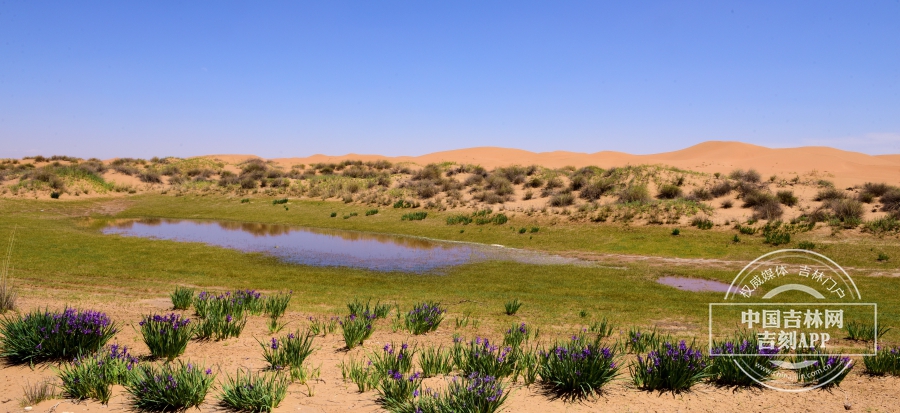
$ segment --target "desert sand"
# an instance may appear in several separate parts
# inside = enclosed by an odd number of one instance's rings
[[[695,171],[710,173],[727,173],[735,169],[756,169],[765,177],[773,174],[787,177],[816,173],[828,178],[840,187],[870,182],[884,182],[895,185],[900,183],[900,155],[870,155],[827,147],[769,148],[745,143],[728,141],[708,141],[677,151],[646,155],[634,155],[620,152],[604,151],[593,153],[558,151],[536,153],[518,149],[491,147],[479,147],[438,152],[417,156],[388,157],[379,155],[353,154],[331,156],[318,154],[307,157],[275,158],[269,160],[284,166],[357,160],[370,161],[385,159],[392,162],[407,162],[423,165],[430,163],[449,162],[477,164],[489,169],[501,166],[535,164],[551,168],[570,166],[579,167],[593,165],[605,168],[630,165],[651,164],[662,164]],[[257,157],[253,155],[209,155],[228,163],[235,163]]]

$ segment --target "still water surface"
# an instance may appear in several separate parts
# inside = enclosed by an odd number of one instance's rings
[[[290,262],[304,265],[350,267],[382,271],[426,272],[434,269],[485,260],[507,260],[530,263],[549,264],[562,264],[577,263],[577,260],[545,254],[472,243],[458,243],[438,241],[420,238],[342,230],[318,229],[275,224],[247,223],[228,221],[214,221],[159,219],[140,219],[114,222],[102,229],[103,233],[187,242],[199,242],[249,252],[257,252],[269,254]]]

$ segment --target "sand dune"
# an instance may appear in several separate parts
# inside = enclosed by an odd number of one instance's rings
[[[421,165],[446,161],[477,164],[490,169],[499,166],[536,164],[552,168],[594,165],[606,168],[616,166],[644,164],[663,164],[685,169],[711,173],[718,172],[726,173],[738,168],[745,169],[754,168],[764,176],[775,175],[790,177],[815,173],[844,187],[869,181],[900,184],[900,154],[875,156],[825,147],[771,148],[738,142],[718,141],[709,141],[677,151],[646,155],[634,155],[620,152],[606,151],[591,153],[559,151],[537,153],[518,149],[493,147],[480,147],[437,152],[419,156],[386,157],[381,155],[349,154],[339,156],[317,155],[300,158],[279,158],[271,160],[285,166],[326,162],[338,162],[349,159],[368,161],[386,159],[392,162],[410,162]],[[228,163],[237,162],[256,157],[252,155],[211,155]]]

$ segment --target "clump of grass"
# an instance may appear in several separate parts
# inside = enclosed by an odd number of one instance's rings
[[[277,199],[272,201],[272,204],[275,205],[285,204],[288,203],[288,199],[287,198],[283,198],[281,199]]]
[[[383,378],[395,373],[407,373],[411,371],[413,364],[416,349],[403,342],[400,346],[388,342],[383,348],[381,352],[372,354],[370,361],[372,366],[375,370],[376,374]]]
[[[606,338],[612,336],[615,329],[613,325],[606,317],[598,321],[593,321],[587,329],[587,331],[593,334],[597,337],[601,339]]]
[[[178,286],[170,295],[174,310],[185,310],[189,309],[193,300],[194,289],[185,287]]]
[[[370,216],[378,214],[379,210],[377,209],[370,209],[365,211],[365,216]]]
[[[423,396],[418,400],[416,408],[408,411],[413,411],[417,408],[424,413],[461,412],[493,413],[500,411],[508,396],[506,385],[502,380],[493,376],[476,373],[472,373],[450,383],[448,387],[442,392],[426,390]]]
[[[657,333],[655,329],[650,330],[649,332],[643,331],[639,328],[635,327],[631,327],[627,334],[627,340],[625,343],[625,348],[632,353],[643,353],[653,347],[657,347],[661,343],[661,338]]]
[[[756,336],[748,333],[739,333],[735,337],[721,341],[717,340],[713,342],[711,352],[709,374],[710,380],[717,384],[727,386],[741,386],[745,387],[758,386],[758,382],[745,373],[739,366],[771,366],[770,362],[778,356],[778,350],[771,348],[759,348]],[[757,377],[756,380],[767,380],[769,377]]]
[[[832,354],[820,349],[812,348],[807,350],[811,355],[793,357],[791,361],[796,364],[806,361],[813,361],[814,363],[796,370],[799,382],[809,384],[819,385],[822,388],[828,388],[840,385],[844,378],[849,374],[853,367],[853,363],[851,359],[837,354]]]
[[[677,345],[667,342],[657,345],[644,357],[638,356],[637,360],[629,367],[634,384],[639,388],[645,390],[672,391],[677,392],[686,391],[708,376],[707,370],[708,360],[699,349],[695,349],[693,344],[688,345],[682,340]]]
[[[552,196],[549,201],[549,205],[553,207],[563,207],[572,205],[575,201],[575,196],[570,192],[561,192]]]
[[[676,228],[672,230],[671,235],[675,236],[679,236],[680,234],[680,229]]]
[[[900,231],[900,220],[897,219],[891,216],[884,217],[868,221],[863,224],[863,230],[879,236],[889,233]]]
[[[504,306],[506,315],[512,315],[516,314],[523,304],[518,298],[514,298],[514,299],[507,301]]]
[[[387,317],[392,307],[390,304],[378,302],[372,307],[370,299],[363,303],[360,299],[355,299],[347,305],[350,315],[359,316],[367,316],[371,315],[377,318],[382,319]]]
[[[427,212],[422,211],[418,211],[416,212],[408,213],[401,216],[401,221],[405,221],[424,220],[427,216]]]
[[[420,353],[419,360],[419,366],[425,378],[433,377],[439,375],[446,375],[451,373],[453,369],[453,363],[451,353],[441,347],[426,348]]]
[[[702,230],[706,230],[711,229],[714,225],[712,221],[707,218],[698,216],[693,218],[691,222],[691,225],[696,227]]]
[[[626,203],[630,203],[634,202],[639,203],[647,203],[650,199],[649,193],[645,185],[630,185],[622,190],[619,195],[619,202]]]
[[[41,402],[59,397],[57,387],[52,380],[46,379],[33,384],[27,382],[23,387],[24,396],[20,403],[22,407],[32,406]]]
[[[350,381],[357,385],[358,391],[361,393],[371,390],[376,386],[380,378],[374,369],[367,360],[350,358],[349,362],[346,363],[342,361],[340,366],[342,374],[342,378],[344,382]]]
[[[255,315],[261,314],[264,309],[264,300],[261,294],[254,290],[236,290],[217,295],[204,291],[199,294],[194,299],[193,303],[195,311],[198,316],[205,318],[208,312],[214,311],[214,312],[231,314],[236,317],[242,316],[245,311]]]
[[[73,308],[67,308],[62,312],[55,312],[35,310],[25,316],[5,317],[0,320],[0,340],[1,356],[14,363],[32,363],[48,360],[70,360],[76,357],[95,353],[109,341],[118,330],[105,313],[88,310],[79,311]]]
[[[729,209],[733,207],[733,201],[729,199],[725,199],[727,200],[723,200],[720,205],[723,209]]]
[[[813,250],[815,249],[816,245],[815,243],[808,241],[800,241],[797,247],[798,249]]]
[[[308,320],[310,321],[309,330],[310,333],[315,336],[321,335],[326,336],[335,332],[340,320],[338,317],[332,317],[327,319],[309,316]]]
[[[378,402],[389,411],[395,412],[400,411],[414,411],[415,407],[412,402],[414,397],[420,393],[421,383],[421,373],[405,375],[399,372],[392,372],[381,379],[376,388],[379,395]]]
[[[874,341],[876,337],[880,339],[886,333],[891,330],[891,327],[880,327],[878,328],[873,324],[850,320],[844,324],[844,328],[847,333],[847,337],[849,340],[860,341]]]
[[[846,194],[842,190],[829,186],[828,186],[818,192],[814,198],[815,201],[826,201],[837,200],[846,198]]]
[[[166,358],[169,362],[185,352],[188,341],[193,337],[195,330],[194,325],[190,323],[190,319],[184,318],[180,315],[173,313],[164,316],[158,315],[145,316],[139,324],[144,343],[149,347],[152,357],[161,358]]]
[[[664,199],[673,199],[678,198],[682,196],[682,192],[681,188],[676,185],[672,184],[664,184],[659,187],[658,190],[657,198]]]
[[[504,334],[503,345],[518,348],[527,341],[537,336],[537,332],[530,328],[524,322],[519,324],[513,324]]]
[[[304,364],[305,360],[314,352],[313,345],[314,335],[308,331],[304,332],[296,331],[278,339],[273,337],[268,344],[258,342],[263,349],[263,357],[269,365],[269,369],[278,371],[285,370],[289,371],[292,380],[302,379],[307,376]]]
[[[127,384],[131,376],[131,371],[138,361],[136,357],[129,354],[127,347],[121,347],[114,345],[105,350],[89,356],[78,357],[72,363],[64,365],[57,371],[62,383],[62,388],[66,396],[78,400],[95,399],[106,405],[111,395],[111,385],[116,384]]]
[[[9,239],[6,256],[3,266],[0,270],[0,314],[15,309],[18,294],[16,290],[10,282],[10,273],[9,269],[11,261],[11,255],[15,239],[15,227]]]
[[[270,412],[279,405],[286,395],[288,383],[286,378],[279,374],[254,374],[248,369],[243,371],[239,370],[234,377],[226,376],[226,380],[222,384],[222,389],[220,397],[221,403],[228,408],[236,411],[255,412]]]
[[[866,373],[875,376],[892,375],[896,376],[900,375],[900,347],[879,349],[875,356],[863,356],[863,360]]]
[[[516,355],[511,346],[502,347],[491,344],[488,339],[477,337],[464,345],[461,339],[455,340],[454,346],[451,352],[455,366],[467,375],[477,373],[494,377],[508,377],[515,371],[516,363]]]
[[[278,319],[284,315],[292,297],[292,291],[277,294],[265,298],[263,309],[263,313],[271,319]]]
[[[790,243],[791,237],[791,231],[780,221],[773,221],[768,223],[761,229],[764,237],[764,243],[778,246],[776,245],[786,244]]]
[[[373,331],[373,322],[376,316],[367,314],[363,316],[351,315],[339,322],[342,328],[345,344],[348,349],[352,349],[357,346],[362,345],[364,341],[370,337]]]
[[[248,320],[246,314],[240,313],[234,315],[218,308],[213,308],[200,322],[196,329],[196,338],[203,340],[208,340],[212,339],[218,341],[232,337],[239,337],[245,326]]]
[[[597,394],[602,391],[602,388],[619,375],[620,364],[616,362],[619,356],[616,347],[603,346],[599,337],[588,339],[585,334],[573,336],[569,341],[557,341],[549,350],[541,352],[540,368],[539,373],[542,383],[551,391],[561,396],[569,398],[581,398]]]
[[[337,216],[337,212],[331,212],[330,217],[334,218],[335,217]]]
[[[436,330],[444,318],[446,311],[439,303],[433,302],[419,302],[404,317],[405,328],[413,334],[418,335],[427,333]]]
[[[126,384],[126,388],[132,399],[133,404],[138,410],[153,411],[182,411],[192,407],[197,407],[202,404],[215,379],[212,369],[180,361],[164,364],[158,367],[150,364],[142,365],[135,369],[134,377]]]
[[[885,253],[881,252],[877,254],[877,261],[882,262],[887,261],[889,260],[889,256]]]
[[[793,207],[798,203],[798,199],[791,190],[783,190],[777,192],[776,196],[778,200],[781,204],[789,207]]]
[[[459,224],[466,225],[470,224],[474,220],[470,216],[466,215],[458,214],[460,215],[454,215],[446,218],[446,225],[455,225]]]

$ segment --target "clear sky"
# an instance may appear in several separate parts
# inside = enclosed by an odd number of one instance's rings
[[[651,153],[680,149],[706,140],[736,140],[774,147],[825,145],[874,154],[900,152],[900,1],[663,1],[544,1],[434,1],[242,1],[5,1],[0,2],[0,157],[61,154],[88,157],[186,156],[216,153],[245,153],[269,157],[356,153],[411,155],[474,146],[502,146],[538,151],[565,150],[587,152],[606,150]]]

